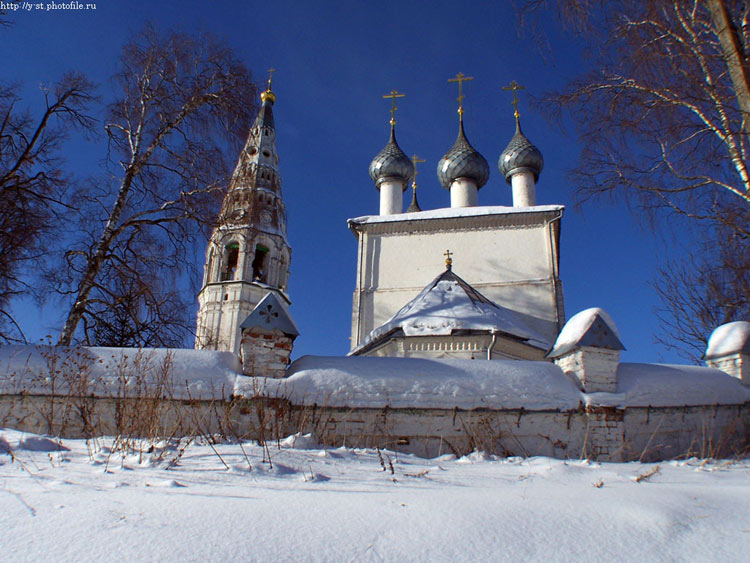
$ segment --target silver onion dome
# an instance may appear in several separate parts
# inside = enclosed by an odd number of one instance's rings
[[[505,149],[501,154],[498,161],[498,168],[509,184],[512,176],[516,172],[529,171],[533,173],[536,182],[543,168],[544,162],[541,152],[535,147],[521,131],[520,123],[517,119],[516,126],[516,132]]]
[[[463,122],[459,121],[459,134],[453,146],[438,162],[437,171],[438,178],[443,188],[450,189],[452,182],[459,178],[468,178],[474,181],[478,189],[486,184],[489,178],[489,167],[485,158],[473,148],[466,138],[463,127]]]
[[[389,141],[383,149],[372,160],[369,167],[369,174],[378,189],[383,181],[390,177],[395,177],[403,180],[403,190],[405,191],[408,184],[414,175],[414,164],[401,149],[398,145],[396,141],[394,128],[392,127]]]

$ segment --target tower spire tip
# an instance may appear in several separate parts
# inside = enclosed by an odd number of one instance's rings
[[[267,87],[265,91],[261,93],[260,97],[262,102],[266,102],[267,100],[273,104],[276,100],[275,94],[272,92],[271,87],[272,82],[273,74],[276,70],[275,68],[271,68],[268,70],[269,76],[267,82]]]

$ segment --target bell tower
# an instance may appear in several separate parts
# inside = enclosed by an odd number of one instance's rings
[[[231,179],[228,191],[224,199],[216,227],[208,244],[202,290],[198,293],[199,304],[195,348],[230,351],[240,354],[241,324],[265,295],[272,291],[288,305],[289,299],[286,294],[291,255],[286,233],[286,214],[282,196],[275,141],[276,135],[272,108],[276,98],[271,89],[272,70],[271,68],[266,90],[261,93],[261,106]]]

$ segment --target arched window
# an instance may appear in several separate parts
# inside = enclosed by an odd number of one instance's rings
[[[225,249],[225,258],[221,276],[221,281],[233,280],[234,279],[239,257],[239,244],[236,242],[230,242]]]
[[[212,247],[209,252],[209,256],[204,277],[204,284],[214,280],[214,269],[215,253]]]
[[[279,261],[279,267],[276,284],[280,289],[285,290],[288,279],[288,273],[290,259],[289,255],[287,251],[283,251],[281,257]]]
[[[259,281],[263,283],[266,283],[267,278],[265,269],[266,267],[267,256],[269,252],[269,248],[261,244],[257,244],[255,248],[255,255],[252,264],[252,277],[253,281]]]

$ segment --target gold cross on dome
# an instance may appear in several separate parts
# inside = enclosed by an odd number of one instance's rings
[[[446,263],[446,269],[451,270],[452,268],[452,260],[451,256],[454,254],[448,250],[447,249],[443,256],[446,256],[445,265]]]
[[[521,86],[514,80],[507,86],[501,88],[504,90],[512,90],[513,94],[513,100],[512,104],[514,107],[514,115],[517,121],[520,116],[518,109],[518,105],[517,90],[521,90],[525,89],[525,86]]]
[[[396,98],[400,98],[405,97],[405,94],[399,92],[395,90],[391,90],[390,94],[383,95],[383,98],[390,98],[392,101],[392,107],[390,111],[391,117],[390,123],[392,126],[396,124],[395,117],[395,113],[397,109],[396,102]]]
[[[419,163],[423,163],[427,161],[424,161],[426,160],[419,158],[415,153],[412,158],[412,161],[414,165],[414,174],[412,186],[415,190],[417,186],[417,178],[418,170],[417,166]]]
[[[457,100],[459,104],[458,112],[461,119],[463,115],[463,106],[462,102],[465,97],[462,92],[462,83],[465,81],[470,81],[474,79],[474,77],[469,77],[465,76],[462,72],[458,72],[456,77],[448,80],[448,82],[458,82],[459,94]]]
[[[274,68],[269,68],[268,71],[269,75],[267,83],[267,90],[271,90],[271,82],[272,84],[273,73],[277,70]]]

